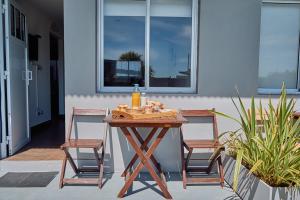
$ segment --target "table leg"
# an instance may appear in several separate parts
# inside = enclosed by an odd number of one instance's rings
[[[137,131],[135,127],[133,127],[131,128],[133,132],[141,144],[145,143],[144,142],[143,138],[141,136],[138,131]],[[150,157],[150,158],[153,163],[158,170],[160,173],[161,171],[160,165],[159,163],[152,154]],[[147,145],[149,144],[145,144],[144,149],[145,151],[149,151],[147,150],[149,149]],[[155,129],[157,129],[156,127]]]
[[[170,199],[172,199],[172,196],[171,196],[163,182],[156,173],[154,169],[150,163],[149,164],[149,160],[151,156],[169,129],[170,128],[163,128],[155,139],[154,141],[146,153],[144,154],[142,149],[140,149],[138,145],[130,133],[127,128],[123,127],[121,129],[128,141],[130,143],[140,159],[141,160],[137,167],[136,167],[131,175],[125,183],[125,184],[121,190],[118,195],[119,198],[122,198],[126,192],[144,166],[147,168],[151,176],[156,182],[161,190],[165,198]]]
[[[131,127],[131,129],[133,132],[135,136],[139,141],[141,145],[140,149],[147,151],[149,149],[147,145],[151,140],[155,134],[158,129],[159,128],[153,128],[149,134],[148,135],[146,139],[144,141],[143,139],[139,133],[136,129],[135,127]],[[138,158],[138,156],[136,153],[125,169],[122,174],[121,177],[125,177],[128,171],[134,164]],[[151,157],[150,157],[153,163],[159,172],[160,173],[162,174],[162,171],[159,163],[152,154]]]
[[[160,164],[152,154],[150,158],[152,162],[158,171],[165,184],[166,188],[167,187],[166,180],[166,178],[161,168]],[[142,145],[144,142],[144,141],[140,134],[135,127],[131,127],[132,130],[136,137]],[[148,145],[148,143],[144,146],[144,150],[147,151],[149,150],[147,149],[149,149],[147,145]],[[135,160],[133,163],[134,164]]]

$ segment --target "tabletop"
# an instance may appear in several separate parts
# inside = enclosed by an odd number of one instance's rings
[[[106,122],[110,124],[110,126],[115,127],[167,127],[174,128],[179,127],[184,123],[188,122],[179,112],[176,117],[177,118],[165,118],[145,119],[116,119],[112,118],[112,114],[108,115],[104,120]]]

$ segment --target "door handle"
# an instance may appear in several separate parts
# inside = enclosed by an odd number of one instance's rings
[[[32,71],[27,71],[27,74],[26,71],[22,71],[22,80],[27,81],[31,81],[32,79]]]

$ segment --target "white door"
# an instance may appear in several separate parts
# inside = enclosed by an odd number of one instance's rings
[[[6,131],[5,126],[6,122],[5,101],[5,90],[4,85],[5,79],[4,81],[5,61],[5,56],[4,52],[5,48],[5,39],[4,35],[5,27],[3,21],[4,17],[4,13],[0,13],[0,73],[1,77],[0,84],[0,159],[1,159],[7,156],[7,152],[6,135]]]
[[[21,9],[9,0],[5,0],[6,13],[5,17],[6,27],[8,27],[5,32],[7,45],[6,46],[7,74],[7,107],[8,133],[9,155],[13,154],[30,141],[29,125],[28,120],[28,87],[29,81],[27,65],[27,49],[26,42],[27,44],[26,18]]]

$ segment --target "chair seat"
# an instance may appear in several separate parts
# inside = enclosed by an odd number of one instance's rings
[[[217,142],[213,140],[184,140],[184,143],[187,147],[192,148],[218,148],[220,146],[219,142]]]
[[[99,149],[101,148],[103,144],[103,140],[99,139],[71,139],[65,143],[61,146],[62,150],[64,148],[94,148]]]

